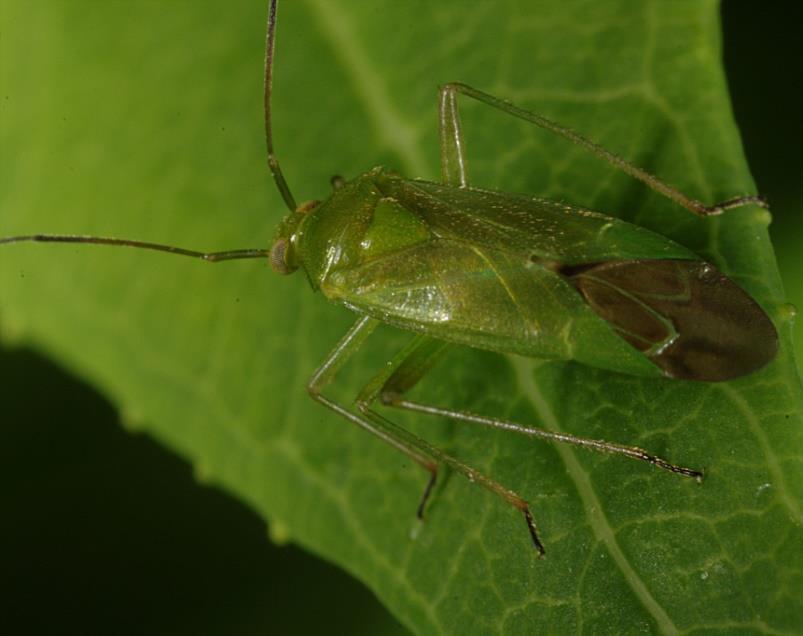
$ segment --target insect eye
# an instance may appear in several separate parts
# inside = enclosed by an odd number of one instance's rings
[[[297,267],[288,263],[287,258],[288,246],[289,242],[286,238],[281,237],[276,240],[271,248],[269,258],[270,265],[273,270],[280,274],[285,275],[289,274],[295,271]]]

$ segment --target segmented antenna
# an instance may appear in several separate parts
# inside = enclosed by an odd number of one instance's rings
[[[271,102],[276,25],[278,0],[271,0],[268,15],[265,59],[264,82],[264,118],[268,165],[278,189],[288,209],[292,212],[296,210],[297,205],[281,170],[278,159],[274,153],[271,119]]]
[[[170,245],[127,239],[81,235],[33,234],[0,238],[0,245],[21,242],[43,242],[96,244],[116,246],[121,246],[159,251],[196,258],[210,262],[216,262],[230,260],[267,257],[271,251],[263,248],[251,248],[214,252],[202,252]]]
[[[41,242],[94,244],[120,246],[158,251],[195,258],[210,262],[216,262],[230,260],[267,257],[270,253],[270,249],[252,248],[213,252],[203,252],[170,245],[135,240],[81,235],[33,234],[0,238],[0,245],[23,242]],[[281,196],[290,211],[295,211],[297,206],[280,168],[279,162],[274,153],[271,122],[271,102],[277,7],[277,0],[270,0],[267,27],[264,79],[264,111],[265,133],[269,167]]]

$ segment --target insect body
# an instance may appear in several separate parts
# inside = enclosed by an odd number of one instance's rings
[[[135,240],[61,235],[29,235],[0,239],[0,244],[26,241],[106,244],[150,249],[215,261],[268,257],[274,270],[285,275],[301,268],[314,289],[358,313],[357,321],[312,376],[307,387],[312,398],[406,454],[431,473],[417,512],[421,517],[440,468],[445,464],[502,497],[523,513],[536,550],[544,552],[526,499],[390,421],[374,408],[375,403],[482,425],[639,459],[678,474],[700,479],[701,472],[673,464],[638,448],[548,431],[494,418],[411,401],[404,396],[437,362],[453,344],[546,359],[573,360],[619,373],[715,382],[741,376],[765,366],[777,353],[777,335],[771,320],[745,291],[689,250],[656,233],[618,219],[549,200],[473,188],[469,184],[457,103],[460,94],[568,138],[698,215],[709,215],[747,204],[765,205],[757,196],[738,197],[710,207],[700,203],[568,129],[463,84],[448,84],[441,88],[439,105],[442,183],[410,180],[378,167],[347,182],[338,182],[328,201],[297,205],[283,176],[272,145],[271,102],[277,0],[270,1],[265,78],[265,125],[269,167],[289,212],[279,227],[272,247],[208,253]],[[358,393],[355,408],[335,402],[323,393],[343,365],[381,322],[415,332],[412,341]]]
[[[301,265],[313,286],[333,300],[387,323],[458,344],[546,359],[575,360],[590,365],[634,375],[716,381],[741,376],[765,365],[775,354],[777,338],[773,325],[753,299],[726,277],[684,247],[646,229],[603,215],[548,200],[404,179],[378,167],[343,186],[325,203],[290,215],[281,228],[274,253],[278,270],[288,273]]]

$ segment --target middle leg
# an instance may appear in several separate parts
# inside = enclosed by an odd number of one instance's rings
[[[530,426],[499,418],[484,416],[466,411],[452,410],[405,399],[404,395],[436,364],[447,350],[449,344],[419,335],[408,348],[401,352],[399,361],[372,379],[359,396],[358,403],[364,411],[376,400],[385,405],[401,409],[513,432],[530,437],[568,444],[600,452],[618,455],[646,462],[664,470],[701,481],[703,476],[701,471],[675,464],[636,446],[629,446],[597,439],[592,439]]]

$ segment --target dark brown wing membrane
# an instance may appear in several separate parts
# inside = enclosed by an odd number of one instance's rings
[[[594,311],[610,323],[621,336],[642,352],[669,377],[705,381],[722,381],[742,376],[761,368],[775,357],[778,345],[776,331],[768,316],[750,296],[714,267],[702,261],[680,260],[632,260],[608,262],[562,270],[580,292]]]

